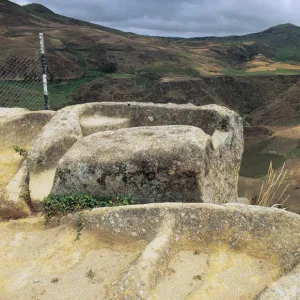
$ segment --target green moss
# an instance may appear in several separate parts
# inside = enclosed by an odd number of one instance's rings
[[[184,75],[194,76],[198,76],[200,75],[198,71],[196,69],[190,68],[182,68],[167,64],[157,64],[150,66],[139,70],[139,71],[148,73],[165,74]]]

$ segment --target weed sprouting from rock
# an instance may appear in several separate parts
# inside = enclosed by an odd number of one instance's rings
[[[14,145],[13,147],[14,151],[20,155],[21,156],[26,157],[26,156],[28,152],[26,149],[21,147],[17,145]]]
[[[194,255],[200,255],[201,254],[200,250],[195,250],[194,253]]]
[[[56,277],[51,279],[51,283],[55,283],[59,282],[59,278]]]
[[[198,275],[193,276],[193,280],[202,280],[202,275],[198,274]]]
[[[94,280],[96,274],[92,269],[88,269],[90,270],[86,272],[86,277],[90,279],[91,281]]]
[[[132,205],[137,202],[132,198],[127,196],[108,196],[106,197],[94,196],[87,194],[58,195],[51,194],[43,200],[43,208],[46,215],[46,218],[50,218],[54,216],[60,216],[65,215],[69,213],[77,212],[83,210],[90,210],[94,208],[107,207],[126,205]]]

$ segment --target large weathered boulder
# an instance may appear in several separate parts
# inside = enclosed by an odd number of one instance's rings
[[[53,116],[56,113],[52,111],[35,111],[35,112],[24,109],[16,108],[8,109],[0,108],[0,148],[6,148],[10,147],[14,145],[18,145],[24,147],[29,146],[30,143]]]
[[[74,106],[65,108],[56,113],[54,117],[50,121],[37,136],[32,143],[28,155],[28,162],[30,177],[29,187],[31,200],[35,206],[39,206],[39,202],[50,193],[53,183],[54,176],[58,162],[63,155],[69,150],[74,143],[82,137],[82,133],[77,114],[79,106]]]
[[[24,162],[18,172],[6,187],[3,192],[0,196],[0,218],[6,219],[11,218],[15,218],[26,217],[30,215],[31,213],[30,207],[28,206],[27,199],[29,199],[28,182],[28,170],[25,162]]]
[[[236,202],[238,197],[237,192],[238,175],[243,149],[243,132],[242,119],[234,112],[224,107],[216,105],[197,106],[191,105],[140,103],[130,102],[132,103],[91,103],[81,106],[79,110],[79,121],[84,120],[85,124],[90,117],[95,124],[97,118],[100,123],[102,118],[115,118],[129,120],[129,127],[152,126],[179,125],[183,125],[194,126],[202,129],[207,135],[211,136],[214,150],[211,154],[210,167],[210,171],[206,177],[206,194],[211,194],[206,198],[213,203]],[[123,128],[127,125],[123,123]],[[216,189],[220,193],[215,193]]]
[[[190,105],[158,105],[142,103],[95,103],[83,105],[79,108],[79,122],[84,125],[84,133],[91,133],[100,130],[103,123],[114,124],[113,119],[115,118],[115,127],[134,127],[135,129],[123,129],[96,135],[86,138],[76,144],[62,159],[57,170],[55,182],[52,192],[63,194],[75,191],[102,195],[119,194],[134,195],[140,202],[171,201],[201,201],[214,203],[237,202],[237,187],[238,175],[243,147],[242,142],[243,136],[241,118],[233,112],[223,107],[212,105],[197,107]],[[202,129],[201,133],[190,128],[185,138],[176,125],[184,125],[197,127]],[[175,147],[177,152],[182,154],[180,158],[175,158]],[[199,133],[197,143],[192,136]],[[139,126],[157,126],[152,129]],[[144,156],[139,155],[144,152]]]
[[[86,136],[97,132],[110,130],[114,130],[122,128],[126,128],[130,127],[130,120],[126,118],[108,117],[95,115],[93,116],[84,116],[80,118],[80,123],[83,135]]]
[[[219,205],[198,203],[159,203],[151,204],[101,208],[51,219],[45,227],[45,218],[32,218],[0,223],[0,287],[1,299],[35,299],[38,294],[40,300],[57,299],[70,299],[74,300],[91,299],[131,299],[150,300],[170,299],[174,300],[189,299],[225,299],[298,300],[300,284],[299,275],[299,267],[292,268],[300,263],[300,216],[280,209],[236,204]],[[82,228],[79,242],[74,238]]]
[[[104,247],[121,245],[122,250],[127,246],[138,249],[136,257],[112,278],[106,286],[106,293],[100,295],[105,299],[225,299],[238,300],[242,299],[285,300],[295,299],[300,287],[299,268],[292,268],[300,262],[300,216],[280,209],[237,204],[220,205],[192,203],[162,203],[97,209],[76,215],[72,214],[55,221],[66,226],[72,223],[76,231],[79,215],[83,221],[82,240],[86,239],[94,232],[99,242],[99,234]]]
[[[27,162],[30,199],[35,209],[39,209],[42,199],[52,191],[59,193],[71,193],[81,191],[84,186],[93,186],[95,178],[90,176],[91,182],[83,183],[73,181],[71,190],[59,183],[58,176],[62,174],[57,169],[60,160],[66,161],[64,157],[73,145],[84,137],[98,132],[115,131],[122,130],[128,133],[128,139],[132,145],[134,139],[133,135],[143,131],[143,129],[131,129],[132,127],[161,126],[166,126],[164,139],[174,146],[175,144],[168,132],[172,131],[169,126],[183,125],[194,127],[193,131],[197,133],[199,144],[194,147],[192,130],[187,137],[177,141],[176,149],[185,149],[182,153],[181,159],[185,163],[198,159],[205,166],[194,165],[189,173],[182,171],[173,175],[160,173],[159,184],[155,185],[155,180],[147,180],[151,184],[151,188],[156,187],[155,198],[150,201],[203,201],[216,203],[231,202],[237,202],[237,180],[243,148],[243,134],[241,118],[237,114],[226,108],[215,105],[210,105],[199,107],[188,105],[141,103],[92,103],[67,107],[57,112],[30,112],[23,109],[3,109],[0,115],[0,133],[5,133],[0,136],[0,154],[0,164],[5,171],[0,174],[0,194],[17,173],[23,159],[13,152],[12,145],[18,145],[28,149]],[[121,185],[117,184],[118,180],[110,181],[110,188],[105,191],[120,194],[130,192],[128,188],[133,179],[126,185],[123,180]],[[159,159],[166,144],[161,141],[155,145],[155,152],[147,153]],[[140,188],[136,189],[134,193],[141,202],[148,202],[151,198]],[[153,176],[153,164],[148,162],[143,167],[143,174],[149,174],[149,179]],[[164,163],[164,168],[168,169],[173,168],[171,156],[169,152],[170,159]],[[187,149],[189,144],[195,150],[191,155]],[[86,148],[86,153],[89,157],[89,150],[97,145],[91,145]],[[102,179],[98,178],[97,188],[104,184]],[[125,154],[122,146],[119,150],[125,161]],[[136,177],[137,185],[146,184]],[[111,149],[115,156],[119,156],[116,150]],[[57,185],[53,187],[55,173]],[[171,177],[177,184],[169,183]],[[155,134],[163,133],[164,129],[161,130]],[[126,144],[126,151],[131,151]],[[155,131],[155,127],[147,131]],[[96,146],[104,149],[103,145]],[[195,193],[200,197],[194,198]],[[149,136],[144,139],[149,141]],[[114,142],[109,143],[113,147]],[[188,155],[184,160],[184,154]]]
[[[41,111],[39,112],[32,112],[26,109],[14,108],[10,109],[6,108],[0,108],[0,193],[14,176],[18,172],[22,159],[19,155],[14,152],[13,147],[15,145],[28,149],[31,142],[41,130],[44,126],[53,116],[54,112]]]
[[[201,201],[212,202],[211,194],[207,195],[205,189],[207,176],[210,169],[212,146],[212,139],[199,128],[188,126],[156,126],[154,127],[142,127],[102,132],[91,135],[82,139],[73,146],[59,162],[52,192],[56,194],[67,194],[74,191],[105,196],[120,194],[131,196],[141,203],[175,201],[188,202],[197,202]]]
[[[296,300],[300,299],[300,264],[298,264],[292,271],[278,280],[270,284],[266,290],[257,298],[260,300]]]
[[[19,108],[0,108],[0,217],[10,218],[11,217],[22,217],[30,214],[30,210],[24,200],[24,192],[26,185],[27,168],[25,164],[23,164],[24,158],[15,152],[13,148],[15,146],[28,150],[32,141],[54,114],[54,112],[44,111],[36,112],[32,112],[28,110]]]

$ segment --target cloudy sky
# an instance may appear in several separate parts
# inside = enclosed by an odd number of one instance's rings
[[[14,0],[19,4],[24,4],[32,2],[38,2],[60,14],[126,31],[149,35],[191,37],[196,36],[208,36],[213,35],[220,36],[236,34],[240,35],[253,32],[257,32],[282,23],[292,23],[296,25],[300,25],[300,0],[37,0],[33,1],[21,0]]]

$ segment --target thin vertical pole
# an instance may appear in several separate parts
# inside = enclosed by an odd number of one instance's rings
[[[39,33],[40,45],[41,60],[42,70],[42,76],[44,95],[44,109],[47,110],[49,109],[48,90],[47,83],[47,69],[45,53],[44,41],[44,37],[43,33]]]

